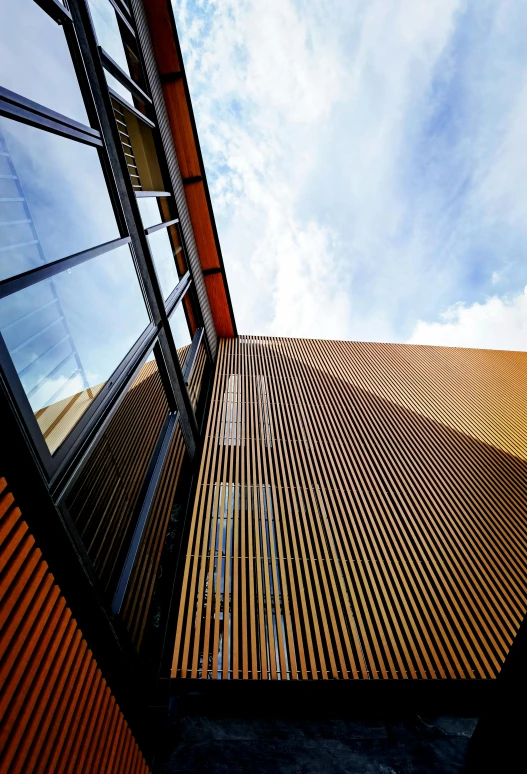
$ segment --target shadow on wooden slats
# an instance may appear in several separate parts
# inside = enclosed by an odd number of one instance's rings
[[[175,644],[172,676],[190,678],[257,679],[490,680],[498,674],[527,608],[527,411],[525,405],[527,358],[525,353],[293,339],[244,337],[221,341],[204,450],[192,515]]]

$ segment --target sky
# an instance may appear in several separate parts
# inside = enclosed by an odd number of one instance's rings
[[[172,0],[239,333],[484,347],[527,350],[527,146],[527,4],[520,0],[244,0]]]

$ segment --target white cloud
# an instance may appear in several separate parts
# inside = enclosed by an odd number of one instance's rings
[[[174,5],[239,332],[399,341],[406,339],[419,319],[434,319],[460,297],[468,304],[485,299],[498,281],[502,294],[527,282],[527,269],[521,277],[527,225],[527,197],[513,197],[524,176],[522,161],[512,177],[507,172],[523,152],[520,129],[527,119],[527,90],[519,83],[527,71],[527,59],[521,59],[517,1],[505,0],[499,6],[483,0],[359,0],[348,2],[257,0],[184,0]]]
[[[451,307],[442,314],[440,322],[432,322],[418,321],[407,343],[461,347],[486,348],[519,351],[527,351],[527,285],[523,293],[503,298],[496,296],[490,297],[483,303],[475,303],[468,307],[460,303]]]

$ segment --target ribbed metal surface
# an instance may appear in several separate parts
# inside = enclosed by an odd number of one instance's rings
[[[0,479],[0,623],[2,634],[0,649],[0,770],[6,774],[42,772],[66,772],[145,773],[149,770],[126,722],[41,554],[7,487],[5,479]]]
[[[186,199],[184,188],[176,155],[162,90],[142,0],[131,0],[130,4],[133,12],[157,118],[159,130],[174,192],[176,204],[187,251],[190,267],[198,298],[208,343],[210,347],[212,357],[215,358],[217,350],[217,338],[202,270]]]
[[[139,494],[158,439],[169,409],[156,362],[151,360],[144,365],[108,424],[78,479],[67,496],[66,503],[104,589],[113,593],[125,559],[131,534],[135,526],[134,519]]]
[[[203,457],[193,511],[174,652],[173,676],[260,679],[480,679],[496,677],[527,607],[527,354],[520,353],[361,343],[246,337],[221,341]]]

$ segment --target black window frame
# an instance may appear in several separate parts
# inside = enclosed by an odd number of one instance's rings
[[[204,326],[170,176],[151,96],[151,91],[132,12],[124,0],[108,0],[118,14],[118,20],[136,40],[138,57],[144,79],[145,91],[122,71],[118,80],[144,104],[152,120],[131,105],[107,85],[105,70],[116,77],[108,65],[109,55],[98,45],[87,0],[68,0],[68,8],[58,0],[34,0],[52,19],[63,27],[89,120],[89,127],[0,87],[0,115],[96,148],[118,227],[119,237],[112,241],[54,261],[0,282],[0,298],[127,244],[130,250],[150,322],[109,378],[106,383],[54,454],[50,452],[3,339],[0,334],[0,378],[21,432],[47,484],[51,497],[69,522],[69,532],[80,540],[66,508],[65,498],[82,471],[103,432],[150,354],[154,352],[169,409],[143,486],[144,496],[138,501],[136,527],[118,587],[120,598],[114,597],[112,608],[117,612],[123,600],[159,479],[176,427],[181,427],[188,460],[192,461],[200,445],[200,430],[187,388],[202,342],[206,352],[206,379],[211,379],[213,361]],[[120,140],[111,102],[113,97],[151,128],[165,191],[134,191]],[[179,281],[167,299],[163,298],[148,244],[148,234],[163,228],[175,228],[180,243],[185,271],[181,276],[177,263]],[[184,367],[180,364],[168,317],[187,299],[192,310],[192,326],[184,304],[185,315],[192,339]],[[144,227],[136,201],[142,196],[168,197],[171,217],[166,221]],[[89,570],[91,564],[84,551],[82,561]],[[199,405],[203,407],[206,401],[205,391]],[[92,580],[96,585],[97,579],[92,571]]]
[[[120,237],[108,243],[54,261],[0,282],[0,298],[123,245],[129,244],[146,307],[151,322],[107,381],[104,387],[56,451],[51,454],[43,437],[4,341],[0,336],[0,360],[7,383],[6,388],[16,406],[30,441],[37,454],[51,487],[57,486],[77,459],[79,451],[97,428],[106,421],[106,408],[116,400],[129,376],[143,358],[145,348],[151,346],[160,326],[168,325],[164,303],[161,310],[152,309],[151,298],[155,297],[157,281],[151,256],[145,254],[142,267],[137,254],[141,247],[131,234],[122,196],[116,184],[119,170],[112,163],[99,119],[100,113],[92,95],[102,83],[95,84],[85,68],[81,47],[84,28],[79,35],[71,12],[57,0],[34,0],[56,22],[63,27],[91,127],[84,125],[0,86],[0,114],[35,127],[96,148],[116,219]],[[167,399],[172,410],[189,414],[184,379],[176,361],[169,369],[170,375],[164,381],[167,389]],[[187,423],[187,446],[194,452],[198,441],[197,428],[192,417]],[[188,289],[191,281],[188,271],[177,285],[170,297],[181,298]],[[85,0],[71,0],[74,15],[80,4],[86,7]],[[164,343],[164,359],[170,354],[170,347]],[[144,262],[148,270],[145,284]]]

